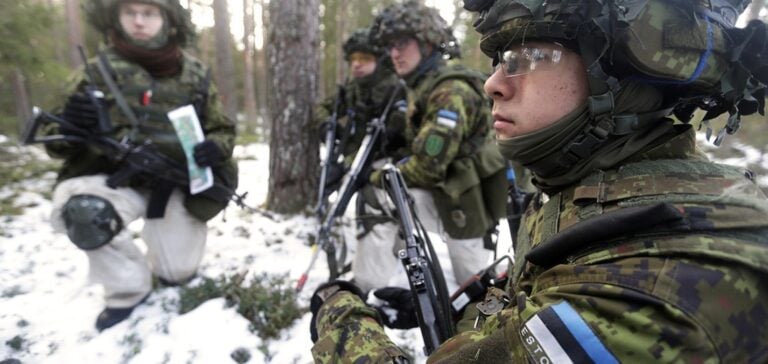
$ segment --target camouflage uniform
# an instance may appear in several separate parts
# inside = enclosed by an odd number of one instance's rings
[[[407,87],[407,102],[405,140],[408,147],[408,156],[396,162],[414,198],[418,216],[426,229],[441,235],[447,244],[456,282],[461,283],[486,265],[490,254],[484,247],[484,237],[504,214],[503,195],[505,190],[504,161],[492,143],[491,118],[482,89],[483,74],[458,66],[448,66],[442,59],[442,44],[453,38],[435,10],[415,3],[408,3],[385,9],[378,17],[371,32],[379,43],[385,44],[398,35],[416,36],[422,46],[430,43],[435,48],[431,54],[422,54],[421,62],[414,71],[404,77]],[[397,234],[398,226],[390,221],[375,228],[361,239],[353,264],[354,280],[365,290],[385,286],[400,263],[395,254],[403,245]],[[383,210],[394,209],[383,190],[377,188],[372,191]],[[381,185],[379,171],[374,171],[369,178],[373,186]]]
[[[107,177],[121,171],[122,165],[114,162],[99,149],[86,145],[62,142],[45,145],[50,156],[64,159],[53,198],[52,222],[56,230],[66,232],[72,242],[88,254],[91,280],[104,285],[107,307],[97,321],[97,328],[102,329],[113,325],[120,309],[130,309],[142,301],[151,289],[152,274],[169,283],[182,283],[194,275],[202,258],[207,237],[206,222],[225,207],[230,196],[213,196],[203,192],[191,196],[189,189],[164,184],[146,175],[133,175],[116,189],[106,185]],[[88,61],[89,75],[82,69],[74,75],[70,95],[81,95],[92,80],[96,89],[103,91],[112,129],[106,136],[118,142],[126,140],[138,146],[146,143],[182,166],[187,166],[187,156],[167,115],[169,111],[191,104],[197,113],[206,141],[219,150],[219,156],[210,164],[216,181],[233,189],[237,187],[237,166],[231,156],[235,141],[235,123],[223,114],[208,68],[181,48],[194,38],[186,11],[177,2],[170,0],[130,1],[158,6],[163,10],[163,31],[152,39],[168,39],[157,49],[145,47],[126,37],[118,19],[118,0],[88,1],[86,14],[93,24],[110,38],[110,45],[101,50],[98,57]],[[99,220],[82,221],[77,215],[68,215],[82,199],[96,203],[90,206],[108,206],[102,216],[109,216],[117,224],[111,234],[91,246],[85,245],[76,230],[101,225]],[[116,103],[116,97],[98,70],[97,61],[109,73],[138,122],[134,125]],[[133,242],[133,233],[123,228],[131,222],[144,218],[142,237],[147,244],[147,250],[144,254]],[[138,62],[153,62],[155,58],[143,54],[170,55],[160,68],[150,68]],[[50,123],[45,132],[49,134],[67,133],[66,129]],[[79,125],[76,117],[67,116],[72,124]],[[63,108],[65,116],[72,99]]]
[[[701,79],[699,84],[679,89],[671,95],[620,84],[623,91],[607,95],[612,98],[607,114],[635,115],[635,122],[651,124],[629,134],[642,141],[636,148],[620,134],[620,117],[593,150],[596,160],[583,153],[558,175],[540,163],[549,154],[521,164],[532,171],[533,180],[540,190],[527,207],[516,241],[515,264],[509,271],[510,280],[505,290],[490,288],[482,304],[470,305],[457,325],[459,334],[442,344],[427,361],[446,363],[489,362],[582,363],[767,362],[768,325],[768,201],[749,170],[709,162],[696,148],[693,129],[660,116],[643,121],[644,110],[624,109],[634,96],[689,102],[683,93],[720,95]],[[583,29],[608,29],[586,27],[592,21],[598,24],[618,14],[612,5],[569,3],[573,7],[561,8],[559,2],[478,1],[465,1],[465,8],[482,11],[483,18],[474,24],[483,34],[481,49],[492,58],[516,36],[545,37],[541,32],[563,32],[548,39],[578,35],[551,19],[537,23],[526,23],[532,18],[557,14]],[[317,362],[332,362],[332,354],[344,353],[341,362],[353,362],[362,358],[377,362],[394,362],[405,356],[387,339],[363,302],[345,291],[332,295],[317,313],[317,331],[322,334],[312,350]],[[594,70],[601,67],[588,61],[592,103],[585,106],[592,130],[601,123],[600,78],[612,87],[611,75]],[[730,66],[745,72],[750,81],[719,101],[739,103],[740,97],[765,91],[766,81],[750,74],[743,61]],[[584,175],[577,167],[610,160],[611,142],[635,150],[612,165],[592,168]],[[349,345],[340,334],[354,338],[356,334],[342,331],[360,328],[370,340]],[[622,9],[622,22],[646,13],[630,6]],[[585,58],[592,57],[583,33],[576,41]],[[720,69],[723,83],[734,85],[732,74]],[[734,47],[750,42],[732,37]],[[681,19],[687,14],[672,13],[667,17]],[[498,302],[497,309],[477,314]],[[711,6],[730,6],[724,2],[711,2]],[[622,57],[614,56],[612,61],[621,66]],[[714,114],[725,112],[727,107],[709,111]],[[651,9],[665,3],[650,1]],[[589,20],[580,24],[577,14]],[[762,111],[762,103],[750,111]]]
[[[366,124],[375,118],[380,117],[399,80],[396,74],[380,62],[372,74],[348,81],[344,88],[344,99],[340,101],[338,118],[337,139],[346,141],[341,151],[344,156],[346,168],[350,166],[355,154],[359,148],[366,131]],[[316,108],[314,119],[318,125],[329,120],[332,114],[336,97],[327,99]],[[404,121],[401,112],[394,110],[387,122],[388,128],[404,128]],[[402,99],[405,95],[399,95],[396,100]]]

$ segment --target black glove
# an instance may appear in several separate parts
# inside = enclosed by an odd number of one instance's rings
[[[65,105],[62,117],[68,122],[78,127],[86,129],[91,129],[98,125],[99,119],[99,108],[106,110],[108,106],[103,98],[97,98],[95,99],[99,104],[94,103],[87,95],[79,92],[71,95]]]
[[[416,308],[413,301],[413,297],[409,289],[397,287],[386,287],[373,291],[373,295],[383,301],[383,305],[372,305],[379,313],[385,326],[395,329],[409,329],[418,327],[418,321],[416,315]]]
[[[391,153],[396,151],[401,148],[407,146],[407,142],[404,133],[405,133],[404,129],[397,127],[388,127],[384,130],[385,145],[384,149],[387,153]]]
[[[221,150],[216,143],[211,140],[205,140],[194,146],[193,155],[198,166],[203,167],[213,166],[216,165],[223,160],[223,154]]]
[[[328,168],[326,176],[326,190],[330,192],[338,189],[343,178],[346,172],[343,164],[336,162],[331,162]]]
[[[310,299],[310,310],[312,314],[310,325],[311,338],[313,343],[317,341],[319,336],[317,331],[316,322],[316,317],[319,310],[323,303],[336,293],[340,291],[347,291],[357,295],[365,302],[365,295],[359,288],[350,282],[341,280],[336,280],[336,281],[324,283],[317,288]]]

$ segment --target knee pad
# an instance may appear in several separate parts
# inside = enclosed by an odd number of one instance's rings
[[[123,224],[113,205],[106,199],[94,195],[80,194],[71,197],[64,205],[62,215],[65,225],[68,237],[78,248],[85,250],[90,250],[98,248],[108,243],[116,235],[122,230]]]

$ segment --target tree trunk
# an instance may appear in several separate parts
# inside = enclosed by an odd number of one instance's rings
[[[69,50],[69,64],[72,69],[75,69],[79,67],[83,64],[81,58],[78,48],[78,46],[84,46],[84,42],[80,12],[78,0],[66,0],[65,4],[67,23]]]
[[[316,198],[316,188],[319,159],[319,143],[311,124],[312,109],[317,91],[318,77],[318,66],[319,0],[282,0],[270,2],[270,23],[269,40],[267,46],[269,65],[271,73],[271,90],[268,96],[272,119],[272,129],[270,141],[270,161],[269,190],[267,200],[268,208],[281,213],[296,213],[305,209]]]
[[[269,29],[268,30],[269,20],[269,12],[264,0],[259,0],[259,9],[261,14],[260,21],[260,26],[262,37],[261,47],[256,49],[256,84],[257,104],[259,109],[260,123],[260,133],[265,139],[269,141],[271,129],[271,117],[268,111],[268,104],[267,97],[269,90],[269,75],[266,54],[267,56],[266,45]]]
[[[346,76],[347,64],[344,60],[344,55],[342,46],[349,35],[347,19],[349,14],[348,9],[348,0],[338,0],[338,5],[337,12],[335,13],[337,25],[336,32],[336,39],[338,40],[336,50],[336,71],[335,84],[342,84]]]
[[[257,124],[257,114],[254,81],[255,74],[254,69],[254,50],[255,46],[254,41],[254,23],[253,0],[243,0],[243,24],[244,28],[243,37],[244,50],[243,54],[244,60],[244,83],[243,87],[244,95],[244,105],[246,120],[245,124],[249,132],[252,133],[255,131]]]
[[[31,109],[27,90],[24,77],[20,69],[14,68],[11,72],[9,79],[11,80],[15,104],[16,113],[18,122],[18,130],[20,136],[24,126],[24,125],[31,115]]]
[[[67,57],[66,52],[64,48],[65,43],[56,41],[58,42],[54,42],[54,51],[56,60],[62,63],[67,63]],[[50,28],[51,34],[51,39],[59,39],[59,35],[63,34],[64,28],[62,22],[58,22],[55,24],[51,24]],[[47,6],[59,16],[60,13],[56,10],[59,6],[59,4],[54,4],[54,0],[47,0]]]
[[[236,121],[238,107],[237,102],[237,93],[235,83],[235,72],[232,51],[232,43],[227,0],[213,0],[213,6],[215,23],[216,55],[216,82],[223,106],[225,114]]]

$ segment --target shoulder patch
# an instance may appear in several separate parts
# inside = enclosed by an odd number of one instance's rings
[[[435,157],[441,154],[444,148],[445,144],[445,140],[444,136],[438,133],[432,133],[425,138],[424,147],[425,154],[431,157]]]
[[[436,123],[438,124],[452,129],[455,128],[458,120],[458,114],[455,112],[443,109],[442,109],[437,112],[437,116]]]
[[[618,364],[617,360],[594,333],[589,326],[572,306],[566,300],[546,308],[530,318],[520,330],[520,335],[528,353],[535,363],[614,363]]]

